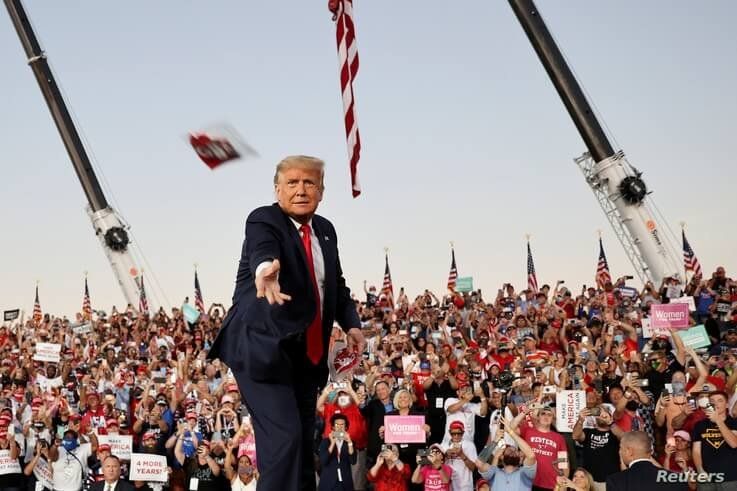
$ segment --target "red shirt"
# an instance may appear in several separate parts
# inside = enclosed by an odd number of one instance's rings
[[[102,405],[98,405],[94,412],[92,409],[88,408],[81,420],[80,427],[80,432],[86,434],[93,428],[103,429],[102,433],[107,433],[103,430],[106,428],[106,422],[104,413],[104,409]]]
[[[385,465],[382,465],[374,478],[369,470],[367,477],[368,481],[375,483],[374,488],[375,491],[408,491],[408,483],[411,476],[411,471],[408,464],[405,464],[400,472],[395,466],[390,469]]]
[[[428,404],[426,397],[424,393],[424,383],[427,379],[432,377],[431,373],[424,374],[422,373],[412,373],[412,381],[414,390],[417,397],[417,405],[423,408],[427,408]]]
[[[533,485],[538,487],[551,489],[555,488],[557,481],[557,468],[552,462],[558,458],[558,452],[567,451],[567,445],[562,435],[552,430],[548,432],[542,432],[531,426],[522,425],[520,429],[522,438],[529,444],[536,456],[537,460],[537,472],[533,481]]]
[[[323,437],[328,438],[331,431],[329,421],[334,414],[339,413],[346,415],[348,422],[348,432],[357,450],[363,449],[367,447],[368,441],[367,431],[365,421],[358,407],[353,403],[346,407],[342,408],[336,404],[329,403],[325,403],[323,411],[321,415],[326,422]]]

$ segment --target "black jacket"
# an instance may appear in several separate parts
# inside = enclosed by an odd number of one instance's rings
[[[610,475],[607,479],[606,486],[607,491],[675,491],[688,490],[688,486],[687,482],[681,482],[678,480],[686,475],[676,473],[657,467],[649,461],[639,461],[634,464],[628,469],[615,474]]]

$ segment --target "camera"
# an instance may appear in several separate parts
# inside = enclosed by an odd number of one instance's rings
[[[345,432],[343,431],[334,431],[333,433],[333,437],[337,440],[344,440],[345,438]]]
[[[594,416],[600,416],[601,412],[601,408],[597,406],[589,409],[589,415]]]
[[[542,392],[544,394],[556,394],[557,392],[557,387],[552,385],[548,385],[543,387]]]
[[[431,463],[428,457],[429,453],[429,449],[425,448],[423,449],[419,449],[417,453],[417,455],[420,459],[418,463],[418,465],[422,466],[423,465],[430,465]]]

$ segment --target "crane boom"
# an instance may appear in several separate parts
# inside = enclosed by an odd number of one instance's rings
[[[89,204],[87,211],[93,225],[94,230],[101,243],[128,304],[136,305],[139,293],[138,278],[140,272],[130,252],[127,227],[119,216],[109,205],[78,133],[47,61],[20,0],[4,0],[4,2],[33,72],[58,130]]]
[[[652,281],[658,286],[663,278],[671,276],[680,276],[680,263],[671,239],[663,232],[656,218],[656,211],[640,172],[630,165],[621,151],[615,151],[596,117],[579,84],[569,67],[532,0],[509,0],[510,5],[550,78],[589,151],[575,161],[580,168],[611,224],[635,270],[642,281]]]

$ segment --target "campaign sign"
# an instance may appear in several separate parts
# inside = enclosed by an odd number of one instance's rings
[[[698,325],[685,330],[682,330],[677,333],[685,345],[695,349],[711,346],[711,342],[704,325]]]
[[[10,456],[10,450],[0,450],[0,475],[11,474],[20,474],[22,471],[18,459],[12,459]]]
[[[54,343],[36,343],[36,350],[34,355],[33,360],[37,361],[58,363],[60,359],[60,355],[61,345]]]
[[[43,489],[53,489],[53,476],[51,466],[49,462],[44,458],[42,457],[37,460],[35,465],[33,469],[33,473],[36,478],[38,483],[42,486]]]
[[[656,304],[651,305],[650,317],[651,321],[651,325],[653,329],[658,328],[683,329],[689,327],[689,308],[688,304],[682,303]]]
[[[661,328],[663,327],[655,328],[651,327],[651,319],[647,318],[643,318],[641,321],[642,325],[642,337],[647,339],[648,338],[664,336],[665,337],[671,337],[671,334],[668,328]]]
[[[458,277],[456,281],[456,291],[461,293],[466,292],[471,292],[473,289],[473,277]]]
[[[671,304],[678,303],[684,303],[688,305],[690,311],[696,311],[695,301],[693,296],[681,296],[683,297],[675,298],[671,299],[670,302]]]
[[[586,398],[585,391],[581,390],[563,390],[556,393],[556,430],[561,433],[572,432],[581,410],[586,407]]]
[[[4,316],[4,321],[11,321],[15,320],[19,317],[20,309],[15,309],[11,310],[8,310],[4,311],[3,318]]]
[[[111,448],[111,454],[123,460],[130,460],[132,451],[132,435],[98,435],[98,440],[99,444],[108,444]]]
[[[91,332],[92,328],[92,327],[91,323],[87,322],[87,323],[76,324],[71,326],[72,328],[73,333],[76,335],[86,334]]]
[[[168,482],[167,461],[165,455],[150,454],[131,453],[130,476],[129,481],[141,481],[164,482]]]
[[[190,324],[196,323],[201,313],[194,307],[188,304],[183,304],[182,309],[183,315],[186,321]]]
[[[426,439],[426,434],[424,429],[425,421],[425,416],[384,416],[384,439],[386,443],[425,443]]]

